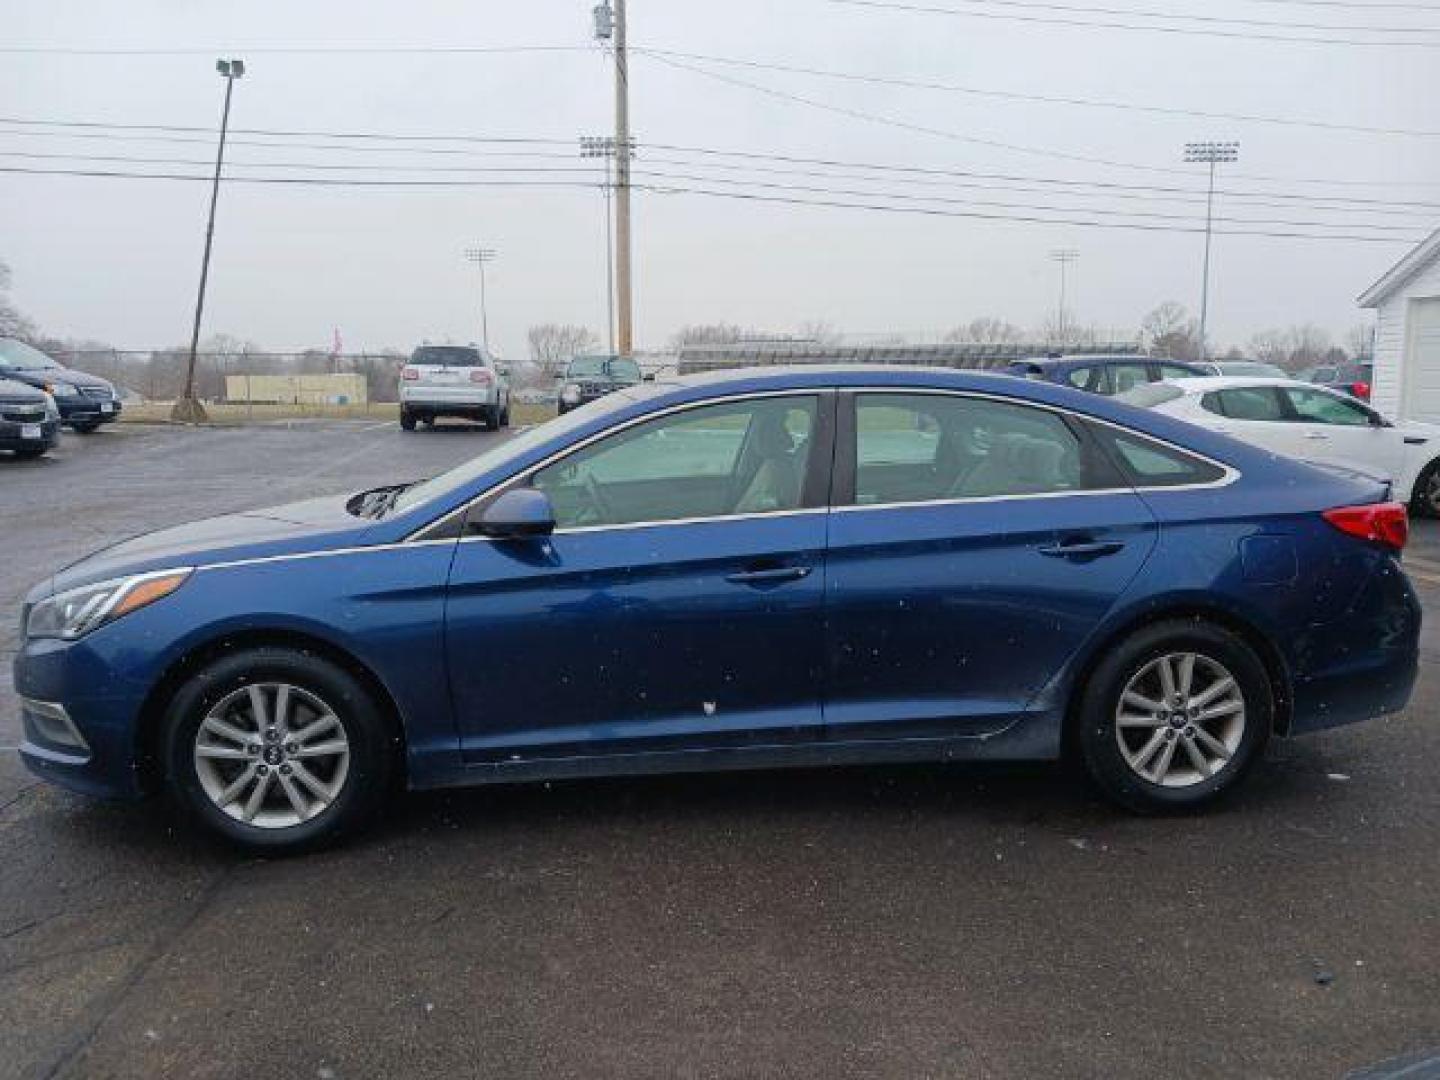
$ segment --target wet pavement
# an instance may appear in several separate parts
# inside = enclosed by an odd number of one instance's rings
[[[1425,630],[1426,671],[1405,715],[1277,744],[1237,798],[1201,817],[1143,821],[1112,810],[1058,770],[1044,766],[875,768],[573,783],[406,796],[375,832],[336,852],[276,861],[238,855],[174,827],[165,803],[106,805],[37,784],[21,767],[10,670],[20,595],[50,569],[134,532],[216,513],[428,475],[499,438],[462,426],[404,435],[393,425],[326,422],[205,431],[136,426],[66,440],[51,461],[0,463],[0,897],[0,1077],[793,1076],[1338,1076],[1385,1059],[1440,1049],[1440,746],[1435,628]],[[1440,596],[1440,526],[1420,522],[1407,562],[1427,605]]]

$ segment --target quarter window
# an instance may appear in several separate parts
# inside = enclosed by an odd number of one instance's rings
[[[951,395],[861,394],[856,397],[856,504],[863,505],[1058,493],[1096,486],[1094,472],[1077,436],[1059,415],[1049,411],[987,399]]]
[[[559,528],[619,525],[799,509],[816,428],[818,400],[815,396],[785,396],[703,406],[643,423],[604,439],[534,473],[531,484],[550,495]]]
[[[1107,446],[1131,483],[1142,488],[1165,487],[1211,483],[1224,477],[1224,470],[1208,461],[1133,432],[1112,428],[1107,425],[1094,424],[1090,427],[1097,439]]]

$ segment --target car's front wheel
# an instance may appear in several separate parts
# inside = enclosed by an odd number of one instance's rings
[[[1264,664],[1244,640],[1223,627],[1200,620],[1172,620],[1152,625],[1127,637],[1098,664],[1083,690],[1078,715],[1079,748],[1090,776],[1110,799],[1134,811],[1152,813],[1194,808],[1212,802],[1240,781],[1262,752],[1273,723],[1273,691]]]
[[[245,846],[273,850],[311,848],[337,839],[363,824],[377,811],[389,789],[393,762],[392,725],[366,687],[348,670],[313,654],[287,648],[253,648],[221,658],[196,672],[180,689],[170,704],[164,729],[166,770],[171,790],[189,816],[213,832]]]

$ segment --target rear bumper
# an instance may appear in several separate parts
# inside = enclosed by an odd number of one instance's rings
[[[62,423],[110,423],[118,419],[122,410],[121,403],[117,400],[109,400],[89,397],[81,394],[55,398]]]
[[[444,413],[452,410],[455,414],[471,413],[492,406],[499,400],[499,392],[494,388],[467,387],[454,388],[402,387],[400,394],[400,404],[410,410],[431,413]]]
[[[1337,621],[1313,629],[1301,637],[1296,677],[1293,683],[1294,707],[1289,734],[1301,734],[1365,720],[1402,710],[1408,704],[1419,669],[1419,637],[1422,616],[1420,603],[1409,581],[1394,560],[1388,558],[1374,574],[1348,612]]]

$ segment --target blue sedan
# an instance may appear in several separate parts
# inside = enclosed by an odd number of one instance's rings
[[[1184,423],[1060,385],[951,371],[839,367],[734,372],[627,388],[516,437],[445,474],[422,482],[223,517],[130,539],[64,569],[27,596],[16,669],[28,766],[42,777],[93,795],[133,797],[164,788],[188,818],[243,844],[274,849],[316,845],[365,823],[398,783],[414,788],[621,774],[875,762],[1075,757],[1109,798],[1141,813],[1202,806],[1234,787],[1274,735],[1294,735],[1403,708],[1416,675],[1420,607],[1398,561],[1408,522],[1380,480],[1289,461]]]

